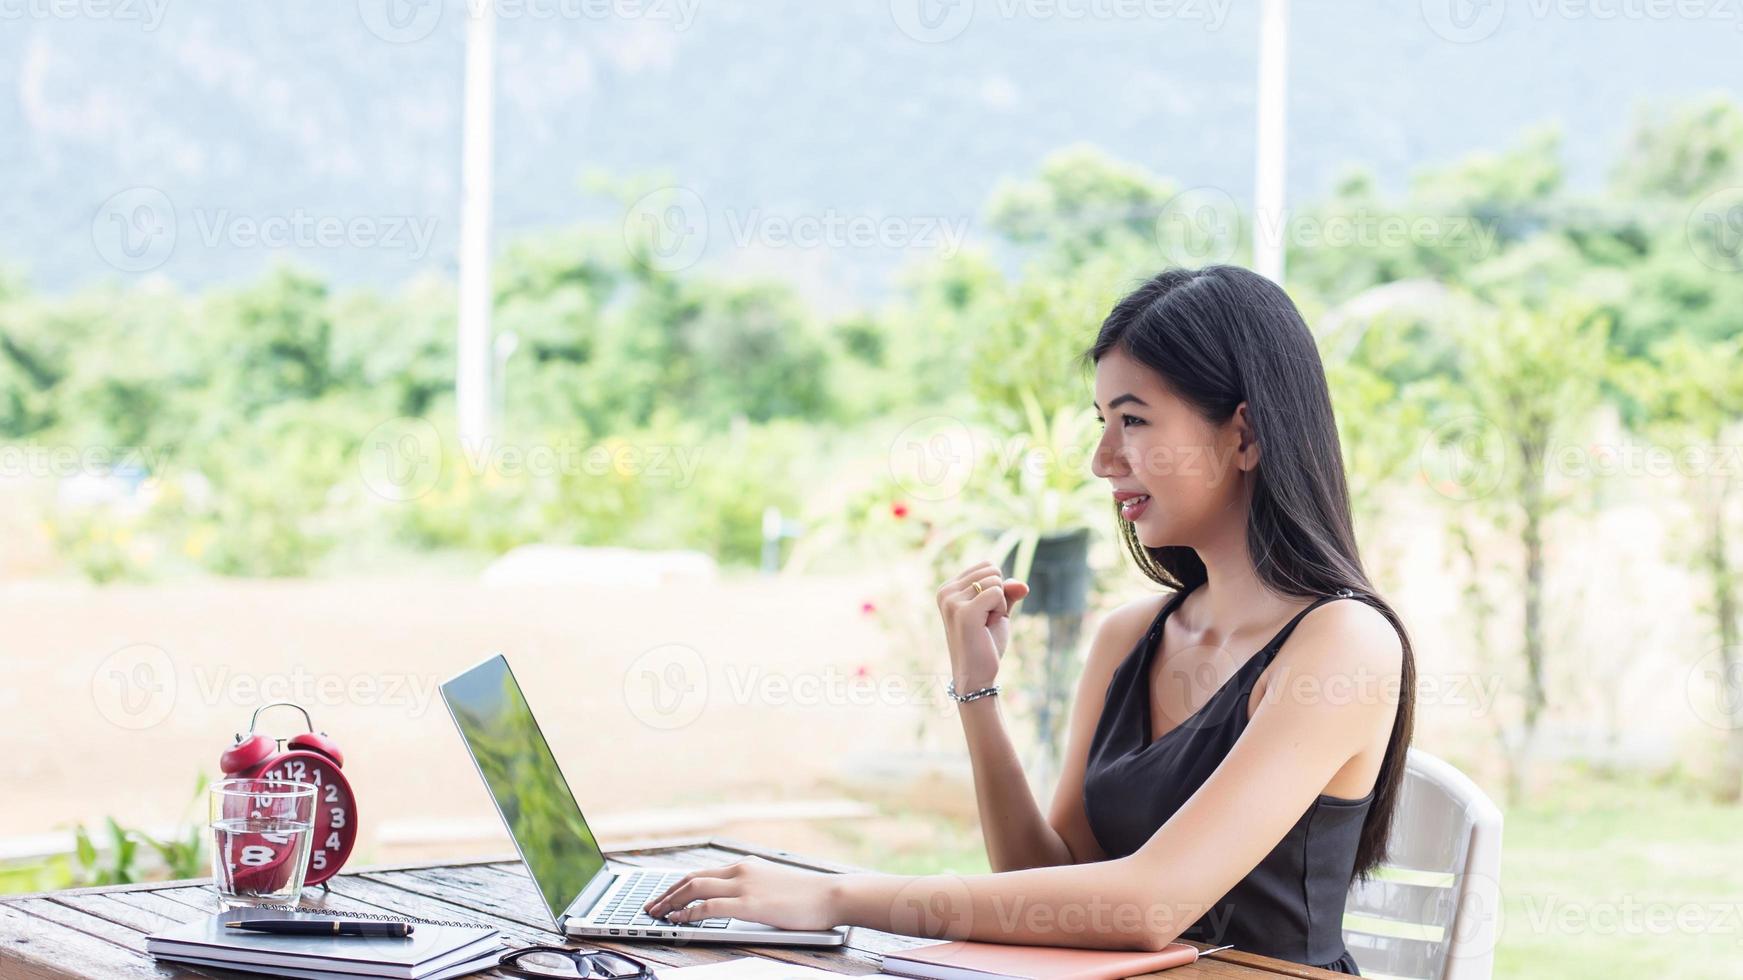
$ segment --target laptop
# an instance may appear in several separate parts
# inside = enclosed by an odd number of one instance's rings
[[[698,942],[819,946],[843,945],[847,938],[846,927],[820,931],[785,930],[764,924],[724,917],[679,924],[644,914],[643,905],[682,877],[683,872],[609,867],[504,657],[498,654],[440,685],[441,696],[558,931],[577,938],[641,938]]]

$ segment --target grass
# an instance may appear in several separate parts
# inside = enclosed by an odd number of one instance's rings
[[[1574,773],[1532,805],[1509,810],[1505,829],[1502,886],[1506,918],[1496,958],[1496,976],[1567,977],[1651,976],[1663,980],[1736,977],[1743,973],[1743,810],[1713,802],[1680,783],[1644,778]]]
[[[1502,887],[1505,918],[1496,955],[1494,977],[1554,978],[1652,977],[1656,980],[1702,980],[1743,977],[1743,808],[1716,803],[1686,781],[1569,770],[1528,806],[1512,807],[1505,816]],[[988,870],[982,841],[973,821],[909,813],[902,817],[832,827],[849,862],[901,874],[982,873]]]

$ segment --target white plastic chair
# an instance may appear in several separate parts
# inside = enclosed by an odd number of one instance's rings
[[[1435,756],[1411,747],[1407,754],[1406,773],[1393,823],[1388,861],[1375,869],[1368,880],[1350,888],[1342,927],[1345,942],[1364,976],[1384,980],[1488,980],[1501,919],[1499,880],[1503,815],[1486,794],[1459,770]]]

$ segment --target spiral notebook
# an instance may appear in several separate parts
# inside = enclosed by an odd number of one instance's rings
[[[279,906],[265,906],[223,912],[147,937],[147,952],[158,959],[311,980],[353,980],[358,977],[395,978],[399,980],[442,980],[493,967],[504,950],[499,929],[475,923],[422,919],[385,913],[379,915]],[[229,929],[223,923],[254,918],[352,919],[409,922],[416,927],[407,938],[269,935]]]

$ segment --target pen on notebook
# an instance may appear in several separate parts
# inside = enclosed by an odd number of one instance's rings
[[[303,919],[256,919],[225,922],[227,928],[278,935],[313,935],[403,938],[412,935],[413,927],[408,923],[396,922],[347,921]]]

